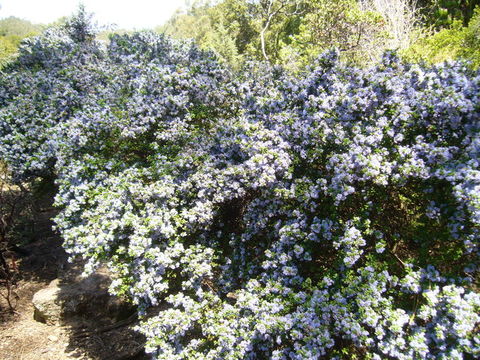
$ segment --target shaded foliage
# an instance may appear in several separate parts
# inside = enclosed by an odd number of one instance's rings
[[[450,26],[439,31],[427,37],[421,38],[406,51],[405,55],[409,60],[422,61],[433,63],[461,58],[465,59],[471,62],[473,66],[477,68],[480,64],[480,8],[477,8],[467,27],[463,27],[461,20],[455,20]]]

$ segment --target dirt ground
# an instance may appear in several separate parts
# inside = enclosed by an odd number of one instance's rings
[[[132,329],[136,324],[134,318],[129,319],[115,323],[110,323],[97,319],[82,319],[70,320],[60,325],[47,325],[34,320],[34,309],[31,301],[34,293],[45,287],[63,271],[68,266],[67,257],[61,246],[61,239],[51,231],[51,223],[47,223],[34,241],[22,247],[28,254],[17,258],[18,272],[18,282],[15,290],[17,301],[14,314],[9,311],[3,298],[0,299],[0,360],[62,360],[66,359],[119,360],[144,360],[149,358],[143,352],[144,339]],[[5,289],[0,289],[4,293]]]

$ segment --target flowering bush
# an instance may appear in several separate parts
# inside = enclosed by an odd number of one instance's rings
[[[144,318],[139,330],[147,336],[147,350],[156,359],[298,359],[341,358],[450,359],[473,358],[480,355],[478,274],[480,209],[480,76],[458,62],[429,68],[401,63],[390,53],[377,67],[364,70],[343,65],[334,51],[323,55],[300,80],[281,71],[254,64],[236,78],[218,64],[211,55],[188,43],[179,43],[147,32],[113,37],[107,46],[77,35],[72,29],[52,31],[23,45],[19,60],[3,74],[0,84],[0,156],[7,161],[18,181],[40,176],[55,177],[58,188],[56,203],[62,210],[55,220],[70,254],[88,259],[86,273],[105,262],[116,275],[110,291],[131,298]]]

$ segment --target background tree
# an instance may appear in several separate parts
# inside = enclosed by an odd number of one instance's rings
[[[327,49],[334,47],[340,48],[344,59],[358,63],[368,63],[378,59],[386,48],[404,48],[409,46],[418,20],[412,5],[405,0],[388,1],[384,0],[227,0],[215,3],[203,1],[194,2],[186,12],[177,14],[165,25],[157,30],[179,38],[194,38],[201,47],[213,49],[225,60],[232,65],[237,65],[247,58],[253,58],[286,65],[290,68],[300,68]]]
[[[227,0],[214,4],[207,2],[196,2],[184,13],[177,13],[163,26],[156,30],[178,38],[194,38],[201,47],[213,49],[225,60],[231,64],[237,64],[246,58],[267,59],[272,62],[278,62],[280,49],[283,43],[288,42],[288,37],[298,31],[299,17],[302,11],[303,2],[298,0],[292,1],[258,1],[236,0]]]
[[[195,2],[191,6],[185,13],[178,12],[164,25],[158,28],[157,31],[171,36],[178,39],[192,38],[202,48],[215,50],[222,60],[231,64],[236,64],[241,62],[241,54],[247,51],[245,48],[251,41],[249,37],[249,25],[246,21],[245,10],[241,5],[245,4],[236,0],[232,0],[212,6],[209,2]]]
[[[454,60],[460,58],[468,60],[473,66],[478,68],[480,65],[480,8],[477,8],[469,22],[468,26],[463,26],[463,20],[454,20],[452,24],[447,27],[422,38],[417,41],[409,48],[404,52],[404,56],[411,61],[419,61],[432,63],[436,63],[448,60]]]
[[[426,23],[434,26],[438,29],[451,25],[454,20],[460,20],[464,26],[467,26],[474,14],[474,10],[476,6],[480,5],[480,1],[478,0],[410,0],[416,2],[418,6],[422,11],[425,17]]]
[[[261,42],[261,47],[263,58],[267,61],[269,61],[269,57],[267,54],[265,40],[266,34],[273,22],[279,17],[294,17],[303,13],[304,2],[301,0],[259,0],[257,8],[260,16],[261,22],[260,38]]]
[[[291,67],[303,66],[329,48],[336,47],[342,52],[344,59],[355,63],[375,60],[383,50],[382,44],[386,34],[386,23],[380,14],[370,9],[363,9],[356,0],[341,0],[337,1],[323,0],[314,0],[308,2],[306,13],[302,18],[298,33],[291,36],[291,41],[290,45],[285,46],[282,52],[282,62]]]

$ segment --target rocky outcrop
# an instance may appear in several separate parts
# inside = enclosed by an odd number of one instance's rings
[[[109,318],[116,321],[129,316],[134,312],[134,308],[128,303],[110,295],[107,290],[111,280],[108,274],[105,270],[100,270],[86,278],[82,278],[71,276],[65,276],[54,280],[45,288],[35,293],[32,300],[34,307],[34,316],[35,320],[52,325],[57,325],[62,324],[74,317],[78,317],[91,320],[97,318]]]

